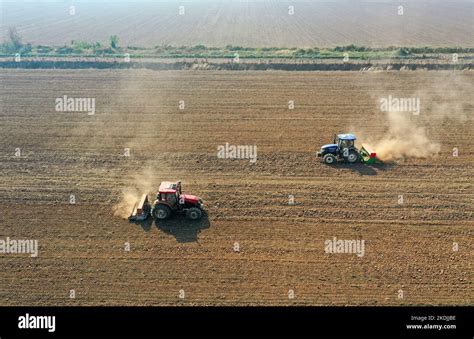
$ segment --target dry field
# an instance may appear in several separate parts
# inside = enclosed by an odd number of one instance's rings
[[[0,305],[432,305],[473,304],[473,193],[472,185],[474,153],[472,149],[473,72],[270,72],[91,70],[1,70],[0,75],[0,238],[39,239],[39,256],[0,254]],[[383,135],[388,123],[378,108],[377,97],[390,95],[407,96],[420,95],[423,109],[414,123],[424,122],[429,139],[441,144],[439,155],[431,159],[409,159],[374,167],[359,165],[325,166],[314,156],[320,145],[330,142],[334,132],[368,130],[370,135]],[[182,178],[185,191],[202,196],[206,204],[209,218],[191,225],[178,216],[166,222],[137,225],[112,216],[111,207],[120,200],[124,187],[147,188],[151,195],[161,180]],[[55,111],[55,98],[64,96],[96,98],[96,115]],[[217,145],[258,145],[258,161],[217,159]],[[325,239],[364,239],[366,255],[324,253]],[[76,205],[69,204],[70,193],[76,196]],[[295,109],[288,110],[288,100],[295,101]],[[76,299],[69,299],[69,290],[76,290]],[[459,148],[459,157],[452,157],[453,147]],[[294,196],[295,205],[288,205],[289,194]],[[185,110],[178,109],[179,100],[185,101]],[[288,290],[294,290],[295,299],[288,299]],[[130,157],[124,157],[124,148],[130,148]],[[399,194],[404,196],[404,204],[398,204]],[[126,242],[130,243],[130,252],[123,250]],[[21,149],[21,156],[15,156],[16,147]],[[241,252],[233,251],[237,242]],[[453,252],[453,242],[460,247]]]
[[[0,1],[0,36],[5,35],[9,26],[15,26],[26,42],[35,44],[54,45],[70,44],[71,40],[100,41],[106,43],[111,35],[119,35],[121,46],[141,46],[152,47],[164,44],[193,46],[199,44],[222,47],[228,45],[260,47],[329,47],[352,44],[381,47],[396,45],[401,46],[474,46],[473,24],[474,4],[468,0],[447,1],[441,0],[390,1],[334,0],[325,1],[301,0],[290,1],[268,0],[242,1],[238,0],[184,1],[139,1],[131,3],[113,2],[102,4],[82,2],[44,2]],[[398,7],[402,3],[404,15],[398,15]],[[69,14],[71,4],[75,5],[75,15]],[[179,15],[179,6],[184,6],[184,15]],[[289,15],[289,6],[294,6],[294,15]]]

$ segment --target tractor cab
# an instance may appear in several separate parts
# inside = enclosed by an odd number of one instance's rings
[[[159,192],[169,193],[172,191],[181,194],[181,182],[179,181],[175,182],[161,182],[160,186],[159,187]]]
[[[160,184],[156,200],[167,203],[172,209],[178,208],[178,202],[180,201],[181,191],[181,182],[179,181],[177,182],[163,182]]]
[[[354,149],[355,147],[354,143],[356,139],[356,137],[352,134],[340,134],[334,136],[334,144],[336,144],[339,151],[340,152],[345,149]]]

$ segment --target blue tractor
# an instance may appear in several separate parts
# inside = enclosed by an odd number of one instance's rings
[[[350,163],[355,163],[358,161],[365,163],[372,164],[376,161],[376,153],[370,153],[363,147],[359,150],[355,147],[354,143],[356,139],[355,135],[351,134],[339,134],[334,136],[334,140],[332,144],[323,145],[320,150],[317,154],[318,157],[322,157],[323,161],[327,164],[332,164],[338,161],[342,161]]]

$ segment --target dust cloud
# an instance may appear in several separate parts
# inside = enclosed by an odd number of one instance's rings
[[[374,115],[374,120],[378,120],[377,124],[381,124],[385,126],[383,133],[374,133],[363,127],[353,128],[366,148],[370,151],[377,153],[377,157],[383,161],[390,161],[419,158],[434,158],[439,154],[442,148],[442,135],[445,124],[450,123],[462,124],[469,120],[469,113],[472,113],[472,106],[470,102],[468,89],[473,85],[460,73],[445,73],[438,82],[425,83],[423,88],[411,93],[396,93],[386,90],[379,91],[379,95],[373,97],[374,102],[377,102],[380,118]],[[399,110],[388,110],[381,112],[381,101],[386,101],[389,96],[407,100],[420,100],[420,112],[414,112]]]
[[[148,167],[134,176],[129,179],[124,181],[119,202],[112,207],[113,215],[121,218],[126,219],[130,216],[135,205],[139,200],[144,193],[148,194],[150,190],[154,187],[155,182],[154,180],[155,174],[152,168]]]
[[[405,112],[387,112],[386,116],[388,123],[388,130],[382,139],[374,140],[369,140],[364,144],[369,150],[377,153],[377,157],[383,161],[390,161],[399,159],[414,158],[430,158],[436,156],[439,152],[441,148],[440,144],[431,140],[427,134],[426,128],[422,126],[418,126],[409,118]]]

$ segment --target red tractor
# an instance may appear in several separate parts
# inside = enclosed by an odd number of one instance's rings
[[[147,195],[145,193],[140,200],[135,206],[129,219],[138,221],[147,219],[149,215],[159,220],[164,220],[169,218],[172,213],[179,213],[186,214],[187,219],[196,220],[201,218],[204,211],[202,200],[196,196],[182,193],[181,188],[181,181],[175,182],[162,182],[159,187],[159,190],[152,208],[149,203]]]

